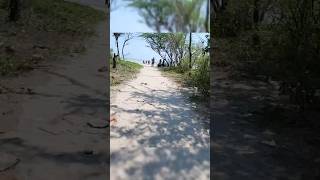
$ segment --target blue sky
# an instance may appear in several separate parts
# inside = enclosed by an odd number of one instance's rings
[[[160,56],[149,47],[147,47],[147,44],[143,38],[137,36],[141,33],[134,33],[134,38],[127,43],[129,44],[125,47],[124,52],[125,58],[133,60],[137,62],[141,62],[143,60],[150,60],[154,56],[156,60],[160,60]],[[205,40],[205,35],[209,33],[193,33],[192,36],[193,40],[191,40],[195,43],[200,43],[201,39]],[[110,46],[116,53],[116,46],[115,39],[113,35],[111,35],[110,38]],[[119,37],[119,46],[120,56],[123,42],[124,40],[124,36],[120,36],[122,37]]]
[[[127,2],[123,0],[116,0],[116,5],[115,3],[116,8],[111,11],[110,16],[111,19],[110,24],[110,28],[111,32],[154,32],[153,30],[143,23],[141,22],[142,20],[137,10],[133,8],[127,7],[128,2]]]

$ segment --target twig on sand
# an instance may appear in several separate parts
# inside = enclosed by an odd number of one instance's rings
[[[15,162],[9,166],[3,169],[0,169],[0,173],[3,172],[7,171],[13,168],[17,165],[19,165],[17,164],[21,162],[19,161],[21,161],[18,157]]]
[[[92,128],[96,128],[101,129],[109,127],[109,124],[107,124],[103,126],[96,126],[88,122],[87,121],[87,125]]]
[[[25,87],[20,88],[21,91],[18,91],[14,90],[11,88],[6,87],[2,85],[0,85],[0,94],[10,94],[8,93],[17,94],[25,94],[32,95],[36,94],[32,89],[28,88],[23,88]],[[6,91],[3,91],[4,90]]]
[[[59,135],[57,133],[49,131],[43,128],[41,128],[39,127],[38,129],[44,132],[48,133],[52,135]]]

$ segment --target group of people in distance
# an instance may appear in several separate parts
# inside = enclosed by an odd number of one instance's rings
[[[169,65],[166,60],[167,59],[161,60],[163,59],[160,59],[158,65],[157,63],[157,67],[169,67]],[[152,58],[151,61],[149,60],[143,61],[143,64],[150,64],[150,62],[153,67],[154,66],[155,60],[156,59]],[[171,66],[174,64],[170,64]]]
[[[153,67],[154,66],[155,60],[156,59],[152,58],[151,61],[150,60],[146,61],[143,61],[143,64],[150,64],[150,62]]]

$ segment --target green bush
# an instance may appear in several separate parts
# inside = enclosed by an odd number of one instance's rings
[[[275,11],[268,12],[273,14],[275,18],[267,23],[259,23],[254,25],[250,22],[251,16],[247,19],[241,14],[253,11],[251,6],[246,7],[236,6],[240,3],[233,1],[229,2],[226,10],[219,15],[220,19],[215,23],[217,35],[222,34],[225,41],[229,42],[227,47],[221,49],[229,55],[222,57],[228,59],[235,69],[239,70],[254,77],[261,75],[271,78],[280,82],[283,94],[290,96],[294,103],[303,108],[309,103],[313,101],[314,95],[317,89],[320,89],[320,53],[319,49],[320,45],[320,22],[319,4],[312,4],[312,1],[302,1],[295,0],[291,1],[271,2]],[[229,31],[233,33],[226,33],[225,27],[233,26],[234,23],[238,30],[233,29]],[[239,8],[244,11],[235,17]],[[275,16],[281,11],[281,16]],[[230,36],[233,40],[229,40]]]
[[[42,26],[38,27],[45,30],[57,31],[62,32],[69,32],[81,34],[88,32],[89,26],[88,25],[98,21],[103,18],[103,13],[96,10],[90,7],[81,5],[75,3],[67,2],[63,0],[31,0],[31,7],[33,12],[38,16]]]
[[[191,71],[191,77],[189,82],[194,86],[197,87],[200,92],[204,95],[209,95],[210,89],[210,63],[208,55],[203,57],[198,57],[200,58],[195,61],[195,66]]]
[[[195,58],[195,62],[194,62],[192,70],[190,70],[189,65],[189,60],[188,58],[182,59],[180,64],[178,66],[172,67],[167,67],[162,69],[163,71],[168,72],[180,74],[182,76],[177,76],[183,79],[185,84],[189,86],[196,87],[201,94],[205,96],[209,95],[210,91],[210,64],[209,57],[208,55],[202,56],[203,55],[196,57]]]
[[[115,69],[113,68],[110,69],[111,73],[111,84],[112,86],[115,85],[122,83],[122,82],[130,79],[136,75],[140,70],[143,66],[137,63],[131,62],[132,61],[117,60],[117,66]],[[111,66],[112,61],[111,59],[110,64]]]
[[[82,35],[84,34],[93,33],[92,24],[104,18],[104,13],[87,6],[80,5],[76,3],[69,2],[62,0],[30,0],[25,2],[21,6],[21,16],[19,20],[18,24],[35,28],[42,31],[51,31],[67,33],[78,34]],[[7,0],[0,0],[0,8],[3,12],[0,9],[0,14],[6,16],[8,8],[8,4]]]

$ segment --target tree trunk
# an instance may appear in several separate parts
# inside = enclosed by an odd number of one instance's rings
[[[122,50],[122,54],[123,60],[125,60],[124,53],[124,49],[127,44],[129,40],[131,40],[130,34],[129,36],[128,34],[127,39],[126,38],[124,42],[123,43],[122,48],[121,52]]]
[[[253,19],[254,26],[256,26],[259,22],[260,19],[259,14],[260,14],[259,9],[259,0],[255,0],[254,3]]]
[[[116,40],[117,50],[117,56],[121,55],[120,54],[119,51],[118,38],[117,36]]]
[[[190,31],[189,38],[189,67],[191,70],[192,66],[192,54],[191,50],[192,40],[192,34]]]
[[[209,23],[210,25],[209,20],[209,14],[210,4],[210,0],[207,0],[206,16],[205,25],[204,23],[206,31],[207,32],[209,32]]]
[[[126,44],[123,44],[122,51],[122,57],[124,61],[124,45]]]
[[[116,58],[117,56],[114,52],[113,59],[113,69],[117,68],[116,67]]]
[[[8,18],[9,16],[9,21],[14,22],[18,20],[19,19],[20,11],[20,4],[21,6],[20,0],[10,0],[9,3],[9,13]]]

